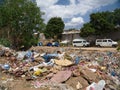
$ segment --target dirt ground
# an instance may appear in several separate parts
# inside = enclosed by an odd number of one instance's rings
[[[35,88],[30,84],[35,80],[31,81],[27,81],[26,82],[25,77],[17,77],[17,78],[10,75],[6,72],[7,73],[4,73],[0,71],[0,80],[3,81],[8,81],[3,83],[3,84],[4,85],[2,86],[9,87],[9,88],[8,90],[50,90],[46,87],[47,88]],[[105,48],[89,47],[84,48],[80,47],[32,47],[31,50],[33,49],[40,52],[40,53],[47,52],[53,53],[58,50],[69,53],[73,53],[73,54],[75,53],[76,55],[76,52],[80,52],[85,53],[85,54],[90,53],[92,54],[94,50],[95,51],[97,52],[101,51],[99,52],[110,51],[115,52],[117,51],[116,48]],[[85,86],[88,85],[88,82],[84,81],[83,78],[79,77],[80,78],[76,77],[75,79],[72,78],[67,81],[66,83],[70,85],[71,86],[76,87],[74,86],[78,83],[76,82],[79,81],[82,83],[81,81],[83,81],[83,82]],[[0,58],[0,63],[5,61],[4,60],[3,58]],[[5,90],[7,89],[4,89],[4,87],[3,88],[3,90]],[[1,85],[0,87],[2,87]]]

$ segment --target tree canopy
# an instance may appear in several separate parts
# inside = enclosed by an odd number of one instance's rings
[[[93,28],[91,23],[88,23],[84,24],[83,28],[81,28],[80,35],[80,36],[85,37],[89,36],[90,35],[94,35],[95,33],[95,29]]]
[[[64,24],[64,23],[60,17],[52,17],[48,22],[46,26],[45,33],[44,31],[46,38],[54,38],[57,37],[55,38],[60,39],[65,25]]]
[[[28,48],[33,45],[37,43],[38,38],[36,37],[34,37],[33,33],[42,30],[43,26],[44,26],[43,19],[40,17],[44,14],[39,10],[41,9],[37,7],[36,3],[34,3],[29,0],[5,0],[4,4],[1,6],[0,7],[0,33],[1,31],[0,36],[1,38],[5,38],[11,42],[12,46],[16,49],[18,49],[23,45],[27,48]]]
[[[83,36],[94,35],[105,36],[111,32],[114,32],[115,30],[116,25],[120,25],[120,9],[117,9],[111,12],[107,11],[106,12],[102,12],[92,13],[90,16],[90,22],[86,24],[85,23],[81,29],[81,31],[80,35]]]

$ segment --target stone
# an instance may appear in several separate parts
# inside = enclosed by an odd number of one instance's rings
[[[65,82],[67,79],[71,77],[72,73],[71,71],[59,71],[58,73],[53,76],[53,77],[49,80],[53,82],[60,83]]]

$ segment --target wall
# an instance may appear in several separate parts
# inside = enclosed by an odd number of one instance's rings
[[[71,41],[76,38],[80,38],[80,37],[79,33],[72,33],[70,34],[62,34],[62,40],[67,40]]]

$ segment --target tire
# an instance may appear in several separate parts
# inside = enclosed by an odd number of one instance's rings
[[[102,47],[99,45],[97,45],[97,47]]]
[[[76,45],[73,46],[76,47]]]
[[[112,47],[116,47],[116,45],[112,45]]]
[[[86,47],[86,45],[83,45],[83,47]]]

